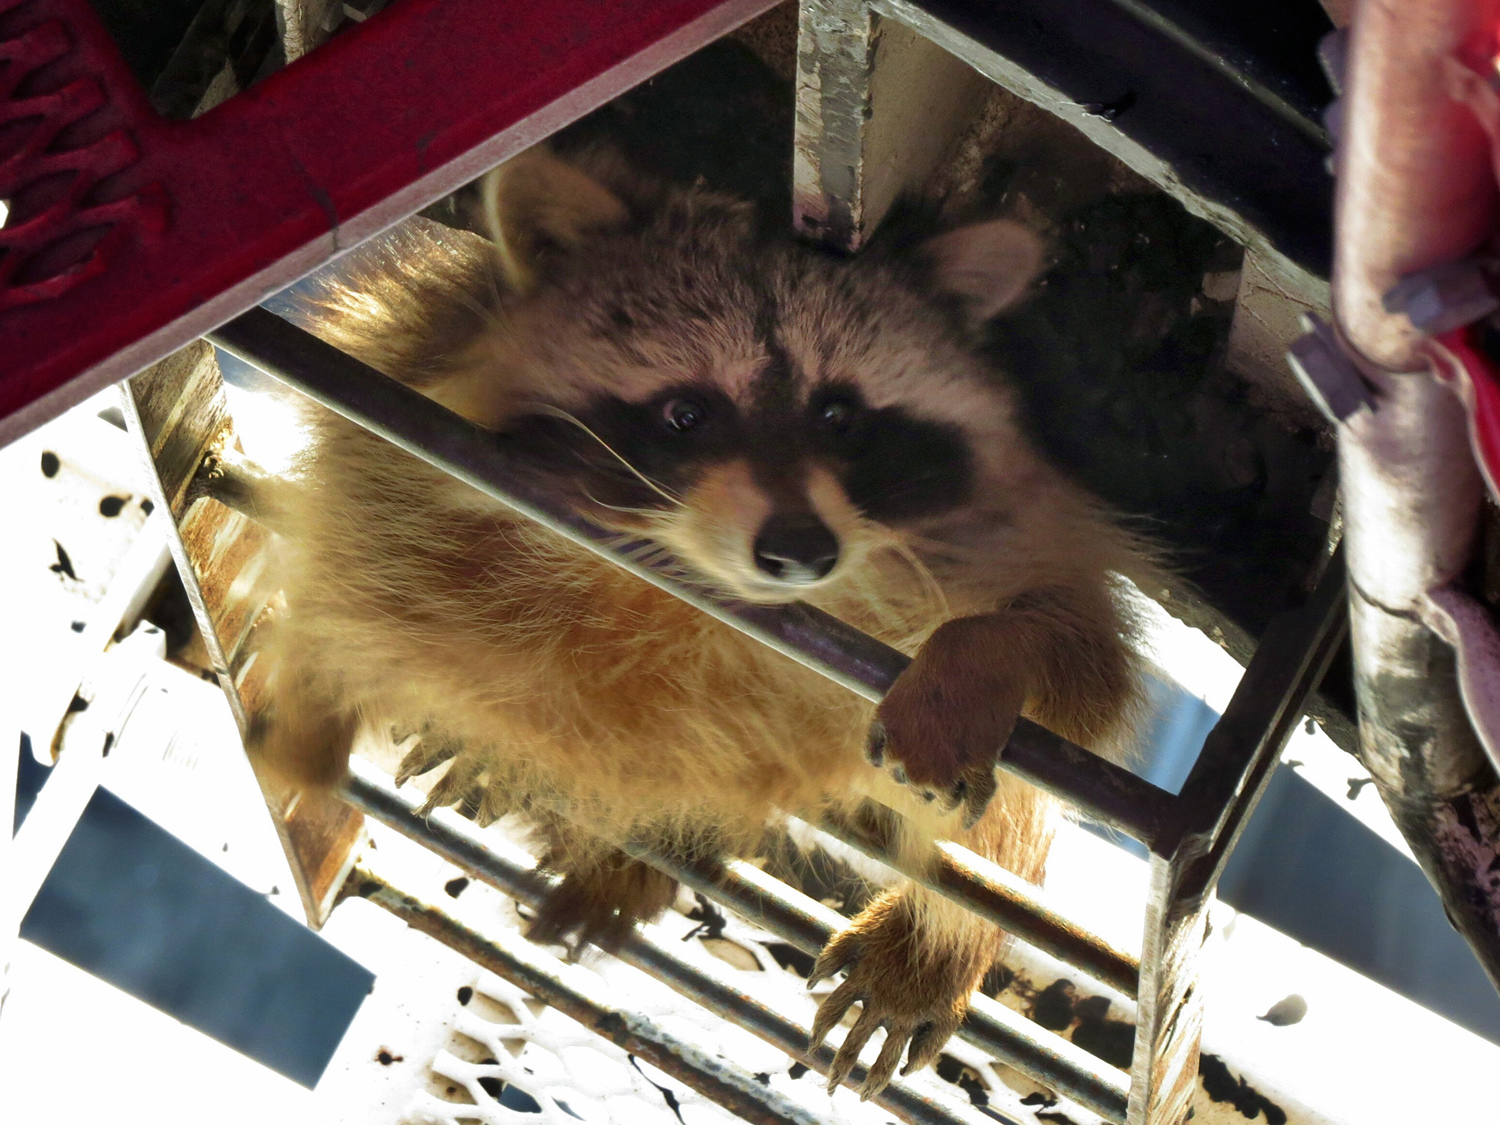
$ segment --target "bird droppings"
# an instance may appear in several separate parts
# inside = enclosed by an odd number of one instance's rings
[[[457,991],[456,997],[460,1005],[467,1006],[470,1002],[474,994],[474,989],[469,986],[462,986]]]
[[[376,1060],[383,1066],[389,1066],[396,1062],[404,1061],[404,1056],[394,1054],[387,1048],[381,1048],[376,1055]]]
[[[809,1068],[806,1065],[799,1062],[795,1062],[789,1067],[788,1074],[791,1079],[799,1079],[808,1072]]]
[[[1065,979],[1058,979],[1037,994],[1033,1001],[1030,1015],[1033,1020],[1048,1030],[1063,1031],[1072,1024],[1075,1014],[1076,991],[1072,981]]]
[[[41,472],[49,479],[56,476],[60,468],[60,460],[54,452],[44,451],[41,455]]]
[[[764,942],[764,947],[771,955],[778,965],[805,978],[811,974],[816,959],[810,954],[787,943],[779,942]]]
[[[1273,1004],[1266,1013],[1256,1018],[1275,1026],[1289,1026],[1300,1022],[1307,1015],[1308,1005],[1304,997],[1294,993]]]
[[[72,622],[70,627],[73,632],[78,633],[82,633],[86,627],[86,622],[76,620]]]
[[[99,501],[98,509],[101,515],[107,518],[113,518],[118,516],[130,498],[126,496],[107,495]]]
[[[633,1055],[629,1055],[628,1058],[631,1064],[640,1075],[660,1092],[666,1105],[673,1113],[679,1122],[683,1122],[680,1105],[674,1091],[651,1080],[641,1068],[638,1059]]]
[[[987,971],[980,986],[981,993],[993,999],[1009,988],[1015,979],[1016,974],[1003,964],[996,963]]]
[[[53,539],[57,561],[48,568],[53,572],[65,576],[75,581],[79,581],[68,553],[58,541]]]
[[[696,905],[686,916],[699,924],[682,937],[684,943],[695,937],[702,937],[706,939],[721,939],[727,922],[725,915],[715,904],[700,893],[695,893]],[[811,970],[811,959],[809,959],[807,971],[800,973],[805,977]],[[789,967],[777,957],[778,963],[784,967]]]
[[[451,897],[458,898],[462,892],[466,889],[470,881],[467,877],[460,876],[447,881],[444,885],[445,892]]]
[[[947,1053],[940,1055],[935,1067],[937,1074],[943,1079],[959,1087],[968,1097],[972,1105],[982,1109],[989,1104],[988,1091],[979,1073]]]
[[[1133,1059],[1135,1028],[1131,1022],[1121,1019],[1111,1019],[1108,1015],[1111,1005],[1109,998],[1104,996],[1089,996],[1075,1004],[1074,1013],[1079,1022],[1071,1037],[1073,1043],[1099,1058],[1121,1069],[1129,1070]]]
[[[149,498],[143,498],[140,503],[140,507],[143,513],[149,516],[154,510],[154,502]]]
[[[1253,1120],[1264,1113],[1266,1125],[1286,1125],[1288,1117],[1284,1110],[1247,1083],[1243,1077],[1236,1078],[1220,1058],[1204,1051],[1200,1057],[1200,1075],[1205,1093],[1214,1103],[1230,1103],[1244,1118]]]
[[[770,1076],[769,1072],[758,1072],[754,1074],[754,1078],[764,1086],[770,1086]]]

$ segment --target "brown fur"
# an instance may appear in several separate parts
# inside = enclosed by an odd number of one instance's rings
[[[484,426],[504,432],[524,416],[583,411],[599,388],[636,403],[685,377],[709,381],[734,403],[752,403],[767,363],[766,308],[774,309],[774,341],[806,383],[828,373],[853,380],[871,405],[893,404],[961,432],[972,457],[972,488],[952,510],[879,525],[858,509],[827,465],[804,457],[773,481],[738,458],[711,464],[668,502],[616,505],[559,469],[554,478],[584,515],[670,549],[691,572],[745,598],[804,598],[917,657],[880,708],[883,764],[950,798],[929,802],[862,757],[875,708],[844,689],[522,518],[334,415],[317,412],[314,443],[285,497],[283,569],[289,608],[273,652],[277,707],[258,752],[287,773],[327,784],[343,762],[305,750],[352,720],[425,731],[407,773],[452,760],[432,800],[464,803],[484,821],[523,807],[589,830],[551,828],[549,861],[568,878],[542,929],[554,936],[579,927],[608,936],[667,905],[667,888],[608,847],[641,832],[683,846],[746,846],[779,809],[816,820],[821,809],[871,796],[906,813],[906,847],[952,836],[1032,881],[1041,881],[1054,811],[1051,800],[1006,774],[981,821],[967,831],[953,808],[957,783],[984,785],[1018,712],[1107,753],[1124,745],[1137,696],[1136,663],[1112,576],[1150,569],[1137,544],[1036,456],[1017,429],[1011,392],[974,357],[955,310],[995,311],[985,272],[1019,295],[1041,255],[1015,228],[952,258],[951,285],[943,290],[944,249],[967,245],[959,234],[932,248],[937,284],[916,267],[874,259],[846,263],[756,237],[748,210],[733,200],[639,182],[604,158],[564,174],[548,156],[533,153],[492,180],[488,202],[505,254],[477,237],[414,220],[370,248],[305,313],[316,333]],[[820,1013],[816,1041],[857,997],[866,1013],[835,1068],[846,1072],[867,1033],[883,1023],[889,1038],[866,1092],[885,1083],[910,1037],[912,1066],[934,1059],[998,948],[999,931],[909,884],[880,897],[826,950],[818,970],[851,972]],[[786,502],[815,513],[844,544],[839,569],[803,591],[774,588],[749,560],[748,540],[771,507]],[[587,181],[573,207],[556,195]]]

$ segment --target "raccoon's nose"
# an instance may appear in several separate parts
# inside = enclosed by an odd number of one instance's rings
[[[796,585],[810,584],[827,576],[837,563],[840,549],[838,540],[830,530],[813,515],[799,514],[795,515],[774,515],[767,520],[753,544],[755,563],[762,572],[781,582]]]

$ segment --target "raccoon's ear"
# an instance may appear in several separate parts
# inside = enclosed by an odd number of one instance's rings
[[[1026,294],[1043,269],[1046,257],[1043,242],[1034,232],[1012,221],[999,219],[962,227],[930,239],[921,248],[933,267],[935,280],[942,290],[962,300],[972,324],[976,326],[1018,303]]]
[[[495,244],[507,280],[514,290],[523,292],[531,286],[536,255],[546,245],[576,246],[589,231],[621,226],[630,218],[628,208],[614,193],[577,168],[549,152],[533,149],[492,170],[482,179],[482,198],[486,232]]]

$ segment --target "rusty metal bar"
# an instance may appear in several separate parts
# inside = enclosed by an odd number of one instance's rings
[[[257,579],[266,536],[253,509],[248,520],[214,505],[195,503],[205,463],[232,454],[234,440],[221,378],[213,349],[200,340],[130,379],[122,388],[121,406],[158,511],[170,521],[168,544],[214,672],[241,733],[248,730],[260,699],[264,668],[255,668],[253,633],[270,591]],[[310,924],[316,928],[324,924],[359,843],[363,821],[336,800],[313,792],[297,797],[260,773],[256,774]]]
[[[909,661],[908,657],[830,615],[801,603],[766,605],[734,600],[670,574],[670,562],[643,563],[633,556],[632,545],[617,546],[618,537],[577,516],[561,501],[527,481],[504,442],[440,405],[263,309],[251,310],[208,336],[213,343],[311,398],[520,513],[872,701],[879,701]],[[1000,761],[1004,768],[1075,805],[1085,815],[1153,846],[1168,817],[1172,796],[1118,766],[1022,718]]]
[[[1112,1122],[1124,1123],[1130,1086],[1126,1075],[1062,1038],[1039,1027],[990,998],[977,993],[971,999],[970,1010],[957,1035]],[[686,886],[719,902],[815,957],[831,937],[848,922],[843,916],[741,860],[715,857],[688,858],[640,845],[627,849],[631,855],[677,879]]]
[[[481,966],[514,983],[539,1000],[680,1081],[742,1119],[760,1125],[821,1125],[820,1118],[759,1082],[750,1073],[673,1036],[646,1017],[615,1007],[597,986],[569,971],[569,967],[514,934],[483,935],[445,913],[442,909],[394,886],[365,860],[352,869],[345,886],[347,892],[369,900]]]
[[[1075,966],[1091,976],[1134,998],[1141,978],[1139,960],[1061,916],[1037,897],[1036,889],[998,865],[949,840],[937,843],[929,856],[914,860],[905,859],[893,845],[888,817],[851,819],[829,814],[821,825],[830,835],[1003,927],[1012,936]]]
[[[422,798],[400,794],[389,778],[370,765],[354,759],[343,795],[347,802],[471,874],[474,878],[535,909],[558,879],[536,869],[533,859],[518,848],[506,847],[452,810],[441,809],[424,818],[416,815]],[[635,930],[612,953],[696,1002],[826,1075],[835,1051],[825,1044],[814,1056],[806,1054],[807,1030],[726,982],[688,962],[669,947]],[[988,1121],[965,1105],[947,1106],[897,1081],[872,1100],[910,1125],[984,1125]],[[858,1090],[868,1070],[859,1065],[844,1084]]]

